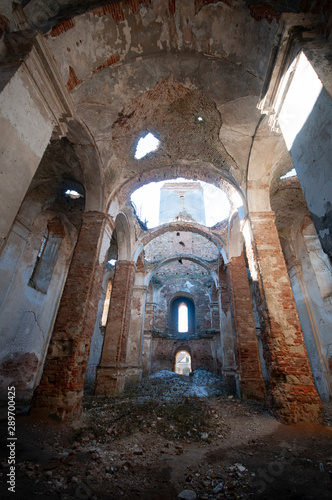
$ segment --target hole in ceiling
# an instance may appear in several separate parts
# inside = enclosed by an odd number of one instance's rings
[[[140,138],[137,144],[135,155],[135,159],[140,159],[144,157],[148,154],[157,150],[160,144],[160,141],[151,133],[149,133],[145,135],[146,136]]]
[[[84,196],[83,195],[77,191],[73,189],[68,189],[65,191],[65,195],[70,198],[73,199],[77,199]]]

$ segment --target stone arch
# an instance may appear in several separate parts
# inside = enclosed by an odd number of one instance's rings
[[[270,189],[275,173],[283,159],[287,151],[286,145],[282,135],[274,133],[269,129],[268,117],[262,117],[253,139],[248,164],[246,194],[249,213],[254,212],[271,212],[270,197]]]
[[[210,163],[198,161],[186,161],[185,164],[180,160],[170,165],[157,168],[153,168],[138,174],[125,182],[117,189],[115,189],[111,192],[107,202],[107,211],[114,219],[121,208],[130,197],[131,193],[140,187],[151,182],[155,182],[173,179],[181,177],[187,179],[200,180],[212,184],[224,191],[227,195],[232,205],[238,208],[240,199],[244,208],[244,212],[247,213],[247,206],[245,197],[239,185],[229,173],[219,171]],[[239,198],[235,200],[237,194]]]
[[[175,370],[177,370],[177,358],[180,353],[183,352],[188,354],[190,358],[190,373],[192,370],[192,359],[191,350],[189,346],[187,346],[182,348],[180,347],[177,348],[174,354],[174,362],[173,364],[174,368],[174,372],[179,373]]]
[[[209,241],[215,244],[218,249],[223,257],[227,259],[227,249],[226,245],[222,239],[210,229],[198,224],[192,223],[191,222],[189,226],[187,223],[168,223],[151,230],[146,233],[142,234],[138,240],[133,250],[133,259],[135,262],[145,246],[153,240],[164,233],[172,231],[173,232],[178,231],[191,232],[199,234],[204,237]]]
[[[131,260],[131,246],[130,229],[128,219],[126,215],[121,211],[117,216],[115,223],[115,228],[117,237],[118,255],[118,260]]]
[[[148,286],[154,273],[163,266],[168,264],[179,259],[185,260],[189,260],[203,267],[210,272],[214,282],[215,286],[218,287],[219,285],[219,281],[217,273],[210,268],[207,261],[203,261],[203,260],[194,255],[186,254],[178,254],[166,259],[156,264],[153,269],[152,268],[146,277],[146,285]]]
[[[84,123],[78,118],[76,118],[68,123],[67,137],[72,144],[81,164],[83,172],[86,201],[85,207],[85,211],[104,211],[104,176],[101,161],[100,154],[94,138]]]

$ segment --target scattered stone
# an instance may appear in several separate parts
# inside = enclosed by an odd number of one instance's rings
[[[180,500],[196,500],[197,498],[197,497],[196,493],[192,490],[183,490],[183,491],[179,493],[177,498]]]

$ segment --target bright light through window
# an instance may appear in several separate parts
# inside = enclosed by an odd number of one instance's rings
[[[77,199],[83,196],[78,192],[74,190],[67,189],[65,193],[66,195],[72,199]]]
[[[147,155],[149,153],[155,151],[158,147],[160,143],[160,142],[152,133],[148,133],[147,135],[139,139],[136,150],[135,155],[135,159],[140,159]]]
[[[289,172],[284,175],[280,177],[281,180],[286,179],[292,177],[297,176],[297,174],[295,168],[293,168],[293,169],[289,171]]]
[[[183,303],[181,303],[178,308],[178,332],[180,333],[184,333],[188,332],[188,307]]]

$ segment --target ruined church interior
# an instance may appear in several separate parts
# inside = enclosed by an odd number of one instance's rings
[[[87,418],[86,400],[108,404],[137,393],[139,385],[163,377],[191,383],[205,373],[217,385],[226,406],[259,405],[286,434],[295,425],[317,430],[317,446],[331,446],[332,410],[328,419],[323,408],[331,408],[332,388],[332,9],[330,0],[113,0],[23,0],[16,2],[1,0],[0,5],[0,346],[0,389],[2,409],[7,410],[8,387],[15,387],[17,419],[68,429]],[[109,494],[104,482],[115,480],[114,471],[95,488],[88,484],[89,496],[81,496],[64,481],[44,495],[53,498],[203,499],[208,498],[280,498],[275,490],[277,473],[264,483],[269,493],[242,484],[246,473],[236,468],[238,476],[213,483],[216,472],[208,476],[212,488],[198,482],[199,471],[185,484],[173,476],[155,491],[142,485],[136,491],[118,481]],[[310,488],[296,496],[284,493],[282,498],[329,498],[331,487],[327,472],[332,466],[331,455],[316,460],[321,473],[319,497]],[[21,469],[21,487],[30,488]],[[209,438],[203,437],[202,447],[209,447]]]

